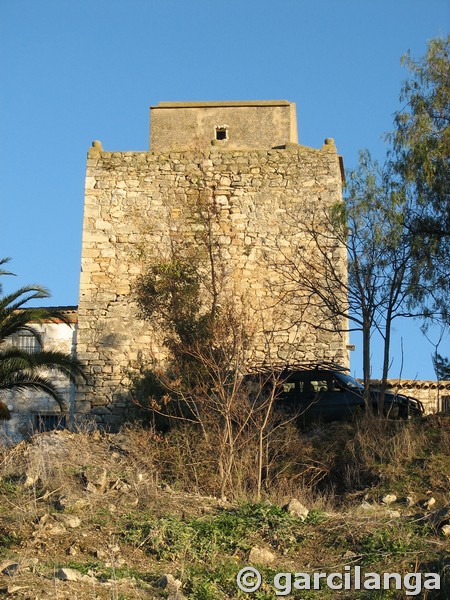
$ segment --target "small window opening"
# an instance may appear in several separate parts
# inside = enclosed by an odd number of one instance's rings
[[[41,352],[42,348],[40,343],[36,336],[30,331],[26,330],[22,330],[12,335],[12,343],[19,349],[29,353],[34,353]]]
[[[35,428],[40,432],[65,429],[66,425],[66,419],[65,415],[57,414],[36,414],[35,417]]]
[[[222,126],[223,127],[216,127],[216,140],[224,140],[228,139],[228,131],[226,127]]]

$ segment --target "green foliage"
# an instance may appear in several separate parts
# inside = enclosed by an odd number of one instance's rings
[[[13,496],[17,495],[20,489],[20,479],[13,477],[2,477],[0,480],[0,492],[3,494]]]
[[[402,521],[394,524],[387,524],[383,527],[378,528],[366,535],[359,541],[358,550],[362,556],[362,561],[367,564],[373,564],[388,558],[395,556],[405,557],[411,554],[416,553],[423,548],[423,540],[429,532],[427,526],[415,521]]]
[[[444,216],[448,225],[448,201],[450,193],[448,175],[448,158],[450,154],[450,66],[449,55],[450,35],[445,38],[437,38],[429,41],[426,56],[418,60],[414,60],[409,53],[402,58],[402,63],[410,70],[410,78],[404,83],[400,98],[404,109],[396,114],[395,121],[397,128],[393,136],[394,149],[399,153],[398,169],[406,180],[413,182],[416,186],[419,202],[430,202],[439,213]]]
[[[433,365],[435,370],[436,376],[439,381],[446,381],[450,380],[450,361],[448,358],[444,357],[437,353],[433,357]]]
[[[249,595],[239,591],[236,582],[236,577],[241,567],[233,560],[224,560],[212,565],[190,565],[186,570],[186,577],[187,581],[184,589],[193,600],[227,600],[231,598],[245,598]],[[263,583],[260,590],[252,594],[252,598],[256,600],[269,600],[273,598],[273,581],[276,571],[272,569],[259,567],[262,577]]]
[[[130,566],[116,567],[112,564],[110,567],[106,567],[103,561],[93,560],[78,561],[70,560],[59,565],[60,568],[70,568],[84,575],[91,573],[95,573],[95,577],[101,581],[107,581],[113,579],[130,578],[134,578],[139,581],[152,582],[158,578],[153,573],[141,572],[135,569]],[[55,565],[52,563],[52,569],[55,570]]]
[[[390,137],[393,144],[393,167],[405,185],[409,186],[408,192],[414,199],[415,205],[410,214],[410,229],[416,240],[415,250],[417,258],[428,262],[427,278],[435,305],[443,314],[444,318],[449,319],[450,227],[450,179],[448,175],[450,150],[450,35],[445,38],[437,38],[430,41],[425,56],[415,61],[408,53],[401,61],[409,70],[410,76],[403,86],[400,99],[403,107],[395,116],[396,129]],[[423,294],[417,294],[418,301],[423,301]]]
[[[144,365],[142,383],[135,381],[135,392],[141,404],[146,387],[152,392],[150,397],[158,402],[166,395],[169,389],[178,389],[180,397],[186,393],[191,395],[196,386],[203,384],[206,374],[199,356],[212,347],[214,319],[215,315],[212,307],[207,308],[203,297],[205,292],[202,286],[201,262],[198,256],[192,256],[189,253],[150,265],[145,273],[138,281],[135,289],[136,299],[143,318],[159,325],[164,336],[164,343],[169,353],[167,370],[164,376],[165,384],[161,384],[161,378]]]
[[[128,541],[132,541],[160,560],[176,561],[186,557],[202,561],[208,561],[221,554],[244,556],[253,544],[252,540],[257,536],[273,547],[291,550],[298,548],[302,540],[300,532],[303,523],[276,506],[261,503],[259,504],[244,504],[236,509],[225,510],[214,516],[195,517],[183,520],[173,515],[158,519],[150,518],[139,521],[134,520],[127,524],[125,536]]]
[[[379,408],[381,412],[390,362],[390,339],[393,320],[404,316],[438,317],[449,320],[450,310],[450,180],[448,176],[450,149],[450,72],[449,51],[450,37],[430,41],[426,56],[416,62],[408,55],[402,60],[410,71],[410,79],[404,83],[401,94],[402,109],[395,117],[396,130],[390,137],[392,148],[389,161],[381,168],[367,151],[361,151],[358,166],[348,173],[344,204],[333,207],[330,218],[336,235],[348,251],[348,282],[343,281],[332,264],[313,291],[322,298],[325,306],[336,314],[343,314],[341,297],[348,298],[348,316],[354,328],[363,331],[363,367],[365,388],[369,385],[371,368],[370,345],[372,335],[375,330],[384,338],[383,372]],[[317,237],[324,246],[321,253],[326,257],[327,236]],[[313,287],[306,282],[306,289]]]
[[[200,284],[201,280],[195,261],[180,257],[152,265],[138,282],[136,290],[138,303],[143,317],[147,319],[157,319],[165,328],[169,327],[181,343],[189,346],[198,341],[204,340],[208,333],[208,315],[201,314],[201,305],[200,298],[201,288]],[[167,343],[174,345],[172,340],[166,339]]]
[[[97,560],[93,560],[80,562],[80,561],[71,560],[60,565],[61,567],[68,568],[75,570],[85,575],[88,574],[89,571],[96,570],[103,564]]]
[[[12,532],[6,530],[0,527],[0,557],[6,553],[6,550],[14,544],[20,543],[20,538]]]
[[[125,541],[134,543],[158,560],[181,561],[186,564],[184,589],[191,598],[206,600],[217,600],[245,596],[239,592],[236,583],[236,576],[246,558],[251,547],[258,541],[286,554],[298,550],[301,546],[303,538],[301,534],[305,524],[277,506],[266,503],[251,504],[247,503],[232,509],[224,510],[217,514],[183,519],[174,515],[158,518],[145,518],[140,521],[130,515],[123,536]],[[255,599],[265,600],[273,596],[269,588],[276,571],[260,567],[263,579],[269,585],[254,594]],[[319,514],[312,512],[311,523],[316,523],[322,518]]]

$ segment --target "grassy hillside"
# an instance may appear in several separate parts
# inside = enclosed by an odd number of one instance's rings
[[[133,426],[117,434],[54,432],[39,434],[15,447],[2,446],[0,460],[0,592],[7,598],[190,598],[200,600],[243,598],[267,599],[276,597],[273,581],[276,572],[340,572],[360,566],[362,571],[407,573],[432,572],[441,574],[441,590],[422,592],[413,597],[449,599],[450,536],[445,534],[450,518],[450,417],[440,416],[413,422],[364,421],[357,423],[336,423],[301,432],[290,426],[280,436],[278,453],[274,448],[266,475],[262,499],[257,499],[248,472],[250,458],[243,452],[237,489],[226,498],[217,498],[218,482],[201,437],[193,430],[180,429],[164,436]],[[321,590],[295,591],[288,598],[405,598],[405,590],[368,591],[330,590],[323,584]],[[251,595],[239,591],[235,578],[241,568],[250,564],[258,566],[262,576],[261,589]],[[294,497],[310,510],[305,519],[282,508]],[[169,574],[168,583],[160,578]]]

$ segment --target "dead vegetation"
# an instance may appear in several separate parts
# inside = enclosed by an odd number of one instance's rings
[[[255,598],[274,598],[270,582],[277,571],[338,570],[338,566],[358,564],[370,571],[440,572],[444,590],[426,598],[448,598],[445,570],[450,544],[444,530],[450,519],[450,447],[449,416],[434,416],[415,422],[388,422],[376,419],[354,423],[336,423],[301,432],[291,425],[279,429],[264,484],[262,501],[255,501],[259,479],[251,472],[252,446],[238,456],[235,494],[220,499],[220,475],[215,470],[213,450],[189,425],[162,435],[141,427],[128,427],[118,434],[61,431],[38,434],[14,447],[0,447],[0,589],[7,598],[167,598],[222,599],[240,597],[234,580],[239,569],[248,563],[253,548],[269,550],[274,560],[261,568],[265,583]],[[310,509],[305,521],[280,508],[295,497]],[[172,575],[182,583],[177,593],[158,586],[162,575]],[[323,590],[307,597],[332,598],[331,590]],[[379,598],[403,598],[398,592],[392,591]]]

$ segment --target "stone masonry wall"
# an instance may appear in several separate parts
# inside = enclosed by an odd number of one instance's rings
[[[389,380],[387,388],[390,392],[406,395],[414,398],[422,402],[426,413],[433,413],[450,410],[450,381],[422,380],[400,380]],[[380,380],[374,380],[370,382],[376,389],[380,384]]]
[[[279,101],[229,102],[160,102],[157,106],[151,107],[150,147],[153,151],[162,152],[175,149],[183,150],[191,148],[194,135],[197,144],[213,144],[223,148],[242,149],[252,148],[265,149],[281,146],[288,142],[298,143],[295,104],[284,100]],[[226,129],[226,139],[218,140],[215,134],[216,126]]]
[[[77,393],[76,414],[94,414],[97,421],[114,426],[126,405],[130,371],[141,361],[163,356],[158,334],[149,323],[139,320],[133,297],[133,285],[142,270],[142,250],[163,252],[169,243],[171,232],[178,228],[189,236],[189,227],[195,226],[189,218],[189,205],[202,192],[216,208],[215,234],[229,272],[230,288],[253,310],[259,333],[256,337],[255,357],[262,361],[267,355],[267,333],[270,332],[270,353],[280,361],[335,361],[348,366],[347,335],[320,331],[314,328],[292,323],[298,319],[298,308],[276,307],[276,284],[280,277],[274,266],[278,254],[300,236],[297,222],[309,219],[314,210],[328,206],[341,199],[341,175],[339,159],[331,139],[319,150],[288,143],[285,149],[267,150],[225,150],[212,147],[205,152],[105,152],[97,141],[88,153],[80,287],[77,355],[86,365],[90,381]],[[342,265],[342,277],[346,272],[345,255],[341,248],[333,248],[333,258]]]

